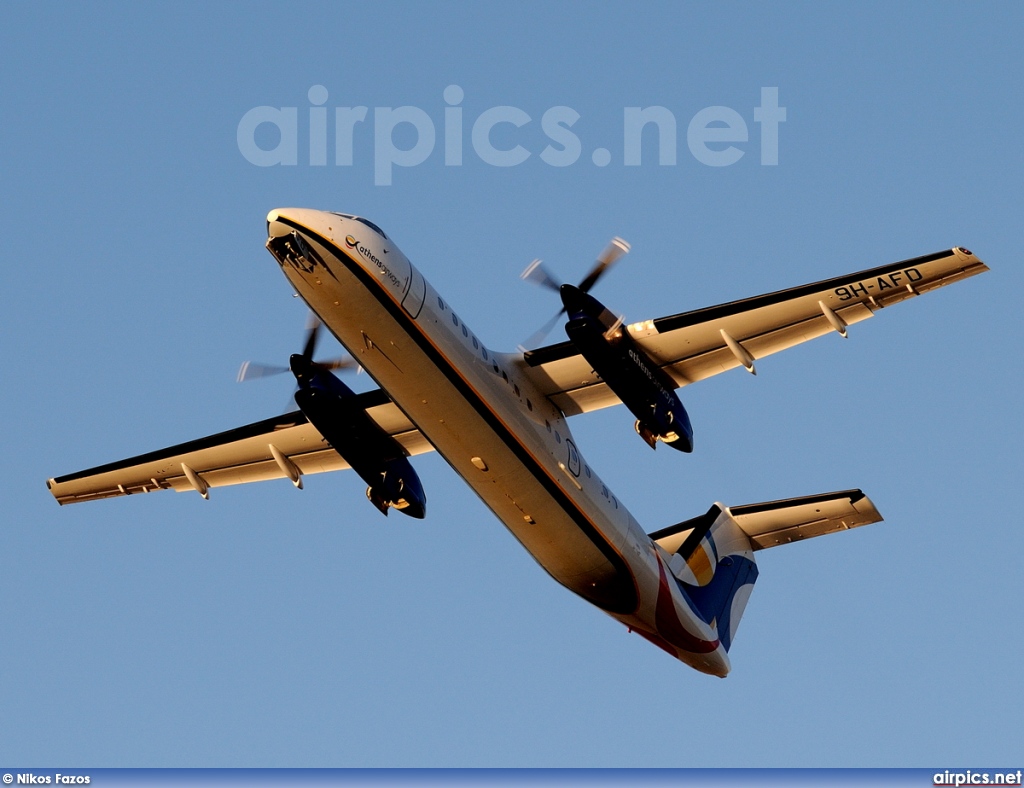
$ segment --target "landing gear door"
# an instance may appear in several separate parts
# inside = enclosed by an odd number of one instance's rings
[[[425,282],[421,274],[414,267],[410,266],[410,285],[403,299],[402,304],[403,308],[408,312],[413,319],[417,319],[423,306],[425,295]]]

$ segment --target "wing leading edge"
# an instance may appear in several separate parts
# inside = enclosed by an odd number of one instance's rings
[[[298,485],[302,475],[346,469],[350,467],[299,410],[206,437],[46,481],[50,492],[61,505],[71,503],[166,489],[181,491],[195,490],[206,496],[209,488],[280,478],[290,478]],[[359,403],[376,423],[396,439],[411,456],[432,451],[431,445],[382,390],[377,390],[358,395]]]
[[[834,331],[845,335],[847,327],[873,316],[880,309],[988,270],[987,266],[968,250],[956,248],[814,283],[627,326],[633,338],[681,387],[743,365],[753,372],[755,360]],[[618,398],[597,375],[569,341],[527,352],[524,357],[525,367],[542,391],[567,415],[574,415],[618,404]]]

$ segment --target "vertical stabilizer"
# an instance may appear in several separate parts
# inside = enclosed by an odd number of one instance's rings
[[[728,651],[758,574],[750,539],[737,525],[727,508],[716,503],[706,514],[680,525],[682,529],[672,536],[655,540],[664,547],[666,542],[676,550],[669,561],[669,568],[678,581],[683,592],[706,622],[717,627],[722,646]]]
[[[881,521],[881,516],[869,498],[859,489],[847,490],[762,503],[731,507],[716,503],[705,514],[651,534],[651,539],[669,555],[668,566],[694,611],[709,624],[717,625],[719,638],[724,648],[729,649],[758,573],[754,557],[755,551]]]

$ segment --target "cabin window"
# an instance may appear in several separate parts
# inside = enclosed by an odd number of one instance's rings
[[[467,327],[463,323],[462,328],[462,332],[465,338],[469,336]]]
[[[554,434],[557,443],[561,443],[561,439],[560,434],[557,430],[555,430]]]
[[[459,326],[459,321],[457,316],[453,311],[452,315],[452,319],[453,323],[455,326]]]
[[[516,396],[520,396],[520,392],[519,388],[517,384],[513,384],[514,394],[515,392]]]
[[[584,468],[587,478],[592,478],[592,474],[590,469],[589,466],[584,465]]]
[[[482,346],[481,347],[481,352],[482,356],[485,361],[488,360],[488,352],[486,348]]]
[[[508,377],[504,370],[503,371],[502,369],[501,374],[505,382],[508,383]]]
[[[546,418],[545,420],[545,425],[548,432],[550,433],[552,432],[552,428],[550,423]]]
[[[479,349],[479,344],[477,339],[474,335],[472,338],[472,342],[474,349]]]
[[[527,398],[526,403],[529,411],[533,411],[533,407],[532,403],[529,398]]]
[[[445,309],[445,305],[443,301],[440,297],[437,298],[439,307],[443,312]]]
[[[493,370],[495,374],[500,374],[500,370],[496,363],[492,364]]]

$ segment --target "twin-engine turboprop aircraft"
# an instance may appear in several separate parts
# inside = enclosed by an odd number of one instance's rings
[[[752,373],[757,359],[833,331],[845,336],[848,328],[899,302],[988,269],[975,255],[960,247],[790,289],[627,326],[587,291],[628,246],[617,238],[580,286],[560,286],[569,341],[523,352],[497,353],[486,347],[378,226],[356,216],[303,209],[278,209],[268,214],[268,248],[293,288],[381,388],[357,395],[331,372],[336,365],[313,360],[317,327],[289,366],[297,381],[297,411],[169,448],[47,481],[60,504],[167,489],[208,494],[212,487],[285,477],[301,488],[303,476],[351,467],[368,483],[367,496],[376,508],[423,518],[427,499],[408,457],[436,449],[553,578],[672,655],[702,672],[725,677],[731,667],[727,655],[757,574],[755,551],[882,520],[871,501],[858,489],[735,507],[715,503],[705,514],[647,535],[581,455],[566,418],[622,402],[635,415],[638,435],[653,448],[659,441],[685,452],[693,450],[693,431],[676,389],[741,365]],[[524,276],[553,284],[554,279],[535,264]]]

